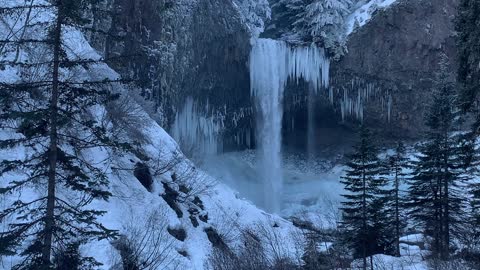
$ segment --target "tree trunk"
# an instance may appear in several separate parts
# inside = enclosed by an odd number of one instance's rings
[[[398,172],[398,168],[396,168],[395,173],[395,255],[399,257],[400,257],[400,240],[399,242],[400,234],[400,226],[399,205],[399,185]]]
[[[362,218],[363,236],[362,243],[363,269],[366,270],[367,268],[367,240],[366,238],[368,234],[367,229],[367,215],[366,210],[367,212],[366,205],[366,179],[365,170],[363,170],[362,177],[363,182],[363,186],[362,211]]]
[[[450,228],[450,222],[449,215],[450,217],[449,196],[449,178],[448,160],[448,156],[446,156],[445,159],[445,164],[444,188],[443,200],[444,208],[444,218],[443,223],[444,221],[443,244],[443,259],[448,261],[449,257],[449,248],[450,236],[449,232]]]
[[[442,201],[442,188],[441,173],[437,173],[437,177],[436,182],[437,188],[436,193],[434,197],[435,205],[435,222],[434,226],[435,230],[434,234],[435,244],[435,248],[436,256],[439,260],[442,256],[442,230],[443,224]]]
[[[58,141],[57,126],[58,103],[59,93],[59,63],[61,44],[62,18],[60,5],[62,1],[58,1],[57,4],[59,7],[54,31],[53,58],[52,83],[52,89],[50,105],[50,127],[49,134],[50,140],[48,156],[49,163],[48,178],[47,208],[46,210],[45,223],[44,240],[42,252],[42,260],[45,265],[50,265],[52,247],[53,235],[55,227],[55,191],[57,167],[57,159],[58,155],[57,150]]]

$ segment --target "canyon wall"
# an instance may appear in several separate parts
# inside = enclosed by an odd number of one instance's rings
[[[175,118],[184,108],[189,99],[194,101],[194,110],[206,120],[198,126],[214,125],[216,130],[221,130],[219,137],[226,149],[252,146],[255,124],[251,101],[248,62],[251,35],[235,4],[230,0],[106,0],[114,18],[108,24],[108,35],[103,44],[106,56],[110,58],[120,56],[119,61],[111,61],[111,65],[125,77],[133,78],[138,93],[153,106],[151,112],[162,125],[170,130],[176,125]],[[399,0],[389,8],[376,12],[372,20],[350,35],[347,43],[348,53],[338,61],[331,63],[331,91],[325,91],[317,106],[317,118],[329,117],[339,125],[352,126],[362,119],[386,137],[394,136],[416,138],[421,134],[423,125],[422,114],[431,97],[433,81],[442,53],[448,57],[452,70],[456,70],[456,62],[453,21],[458,0]],[[288,87],[290,92],[300,91],[286,99],[285,123],[289,125],[295,114],[293,107],[303,107],[307,104],[301,96],[307,93],[301,87]],[[141,52],[132,56],[130,52]]]
[[[364,102],[364,118],[367,123],[390,135],[397,135],[403,137],[416,137],[420,135],[423,128],[423,113],[431,98],[433,81],[439,68],[439,63],[443,54],[447,57],[451,71],[455,73],[457,66],[457,61],[454,32],[454,20],[456,13],[457,0],[399,0],[388,9],[378,11],[370,22],[353,33],[348,40],[348,53],[339,61],[333,64],[331,72],[335,88],[349,91],[351,96],[357,98],[359,89],[364,89],[369,85],[376,89],[368,101]],[[338,99],[342,99],[344,91],[339,91]],[[456,77],[452,73],[452,81]]]

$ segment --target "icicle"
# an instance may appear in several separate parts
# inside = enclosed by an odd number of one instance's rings
[[[388,94],[387,111],[387,118],[389,123],[391,120],[392,102],[393,104],[392,97],[392,96],[389,92]]]
[[[333,87],[329,87],[329,100],[332,106],[334,104],[334,100]]]
[[[223,117],[219,115],[208,117],[200,114],[198,107],[192,98],[188,97],[181,111],[177,112],[175,120],[171,130],[172,136],[180,145],[183,150],[188,152],[194,150],[197,154],[204,155],[209,155],[218,153],[219,149],[220,132],[224,126]],[[209,109],[208,101],[204,108],[205,110]]]

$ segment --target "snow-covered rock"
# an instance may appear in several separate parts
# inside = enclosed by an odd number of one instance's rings
[[[364,26],[368,21],[372,19],[373,14],[378,10],[387,8],[399,0],[368,0],[364,1],[360,1],[359,3],[352,13],[347,17],[346,22],[346,34],[349,35],[358,27]]]

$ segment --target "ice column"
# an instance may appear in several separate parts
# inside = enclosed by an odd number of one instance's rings
[[[195,101],[190,97],[188,97],[185,102],[184,107],[176,115],[175,121],[171,129],[172,136],[180,145],[182,149],[186,154],[196,158],[201,158],[208,155],[213,155],[218,153],[220,149],[218,149],[221,145],[220,138],[221,131],[224,127],[223,116],[219,114],[215,115],[205,116],[209,110],[208,102],[205,108],[201,109]]]
[[[283,111],[283,94],[288,79],[296,81],[302,79],[312,84],[314,91],[318,91],[321,87],[328,87],[329,60],[325,55],[324,50],[313,45],[305,47],[290,47],[286,42],[267,39],[257,39],[253,43],[250,59],[251,94],[255,99],[257,114],[257,140],[259,145],[261,176],[264,182],[265,206],[269,211],[280,212],[280,201],[283,183],[282,176],[281,145],[281,134]]]

